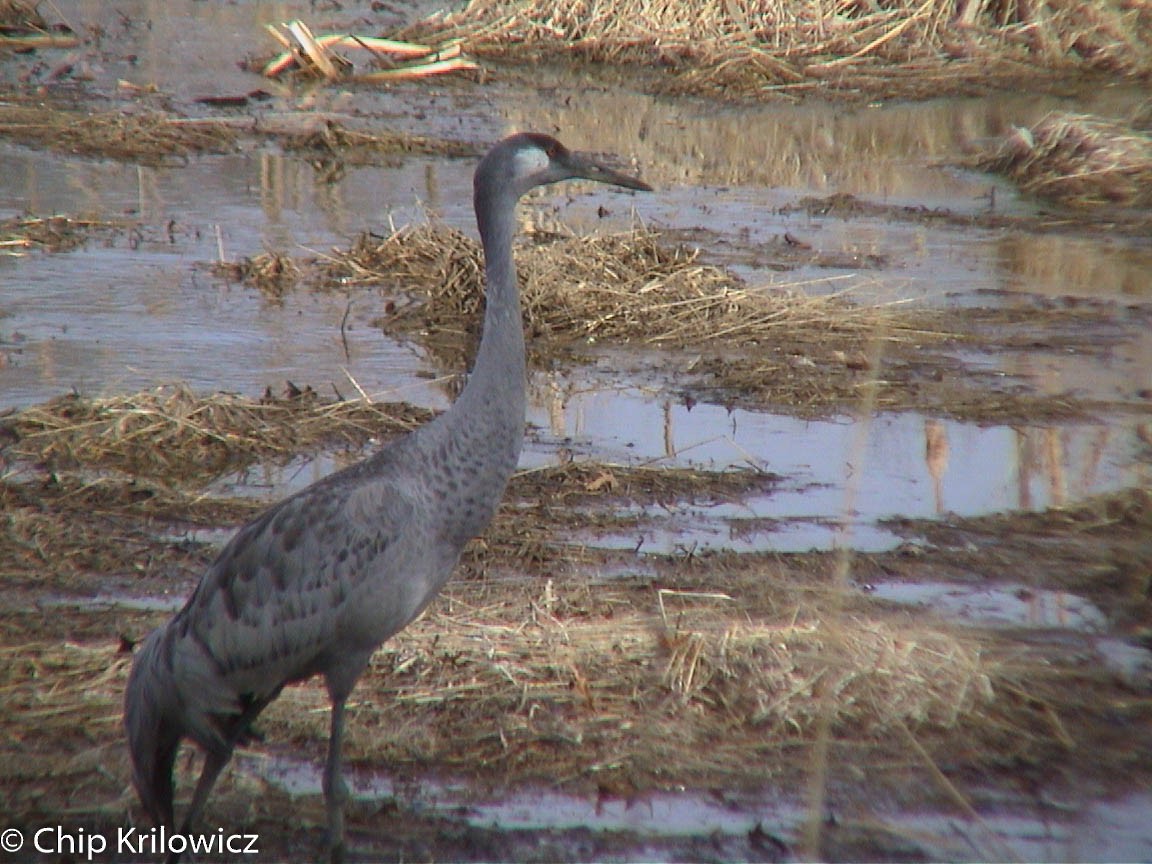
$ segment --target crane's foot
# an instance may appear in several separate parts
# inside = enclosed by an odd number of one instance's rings
[[[342,839],[341,841],[331,846],[329,850],[329,864],[345,864],[346,852],[346,846]]]

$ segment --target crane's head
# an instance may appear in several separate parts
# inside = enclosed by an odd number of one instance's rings
[[[642,191],[652,191],[652,187],[642,181],[601,164],[583,155],[570,151],[556,139],[543,134],[526,132],[512,135],[499,142],[482,160],[476,172],[476,190],[478,195],[494,196],[497,191],[510,191],[517,197],[538,186],[570,179],[585,179]]]

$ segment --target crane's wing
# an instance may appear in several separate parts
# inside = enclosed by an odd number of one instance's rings
[[[403,468],[374,477],[361,470],[341,472],[281,502],[241,529],[221,552],[174,621],[172,668],[176,683],[193,715],[234,714],[242,710],[241,702],[271,700],[285,684],[319,673],[338,676],[344,668],[353,682],[373,649],[415,616],[436,590],[427,588],[429,567],[437,566],[421,538],[421,509],[403,480]]]

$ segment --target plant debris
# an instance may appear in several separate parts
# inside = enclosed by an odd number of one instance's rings
[[[469,144],[426,136],[394,133],[379,129],[357,130],[329,118],[315,128],[303,131],[282,133],[278,137],[285,151],[303,154],[312,158],[313,167],[328,179],[341,176],[345,167],[396,163],[399,156],[415,154],[464,157],[477,155],[477,149]]]
[[[480,66],[463,55],[459,42],[449,42],[436,47],[374,37],[345,34],[315,35],[303,21],[295,20],[282,24],[282,30],[270,24],[265,28],[286,50],[263,65],[262,74],[268,77],[278,77],[290,71],[314,77],[321,77],[330,82],[349,79],[362,82],[380,82],[417,79],[449,73],[478,70]],[[356,73],[354,63],[336,52],[336,49],[359,49],[368,53],[375,67],[372,71]]]
[[[49,24],[39,12],[40,3],[31,3],[24,0],[0,0],[0,52],[7,50],[22,52],[48,48],[73,48],[79,46],[80,41],[69,27],[63,23]]]
[[[274,253],[263,253],[233,262],[222,261],[212,264],[212,274],[230,281],[242,283],[256,289],[269,298],[280,299],[298,283],[302,275],[302,270],[295,260],[286,254]]]
[[[67,252],[84,245],[92,234],[123,229],[126,224],[104,220],[55,215],[46,217],[23,216],[0,220],[0,255],[19,256],[30,250],[49,252]]]
[[[23,144],[49,147],[69,153],[138,162],[147,165],[168,164],[173,158],[182,159],[197,153],[226,153],[236,149],[237,135],[229,125],[210,119],[185,118],[158,111],[145,110],[138,113],[115,111],[88,113],[40,104],[8,104],[0,104],[0,135]]]
[[[352,701],[347,747],[351,763],[386,764],[400,776],[434,770],[510,784],[546,783],[583,794],[629,796],[682,786],[749,791],[773,782],[798,783],[810,771],[813,742],[827,719],[833,756],[848,766],[869,766],[872,783],[904,788],[909,776],[974,775],[1011,785],[1020,770],[1142,772],[1149,703],[1076,650],[1021,641],[894,608],[838,582],[836,555],[716,554],[663,556],[579,546],[581,531],[648,518],[666,503],[734,502],[770,489],[778,478],[754,470],[717,472],[573,462],[516,473],[495,524],[466,552],[462,572],[425,615],[377,652]],[[307,386],[282,399],[200,398],[176,387],[91,404],[72,396],[4,419],[5,456],[41,466],[15,468],[0,483],[0,574],[9,600],[0,647],[0,688],[7,709],[0,717],[0,805],[20,823],[63,812],[99,825],[122,825],[134,809],[123,750],[120,709],[131,646],[170,611],[124,598],[182,598],[212,557],[213,547],[188,530],[241,523],[262,509],[260,501],[212,497],[159,472],[187,473],[182,461],[213,461],[216,447],[234,445],[257,460],[282,461],[286,450],[332,440],[332,427],[359,441],[369,428],[402,431],[408,414],[360,402],[322,403]],[[1071,564],[1067,573],[1098,574],[1120,551],[1136,557],[1123,584],[1091,578],[1096,593],[1117,592],[1110,608],[1133,628],[1146,626],[1149,602],[1141,539],[1147,528],[1147,495],[1090,503],[1061,516],[989,517],[922,529],[957,548],[926,559],[897,552],[856,556],[852,571],[925,579],[952,561],[958,571],[990,570],[979,558],[996,541],[996,568],[1039,587],[1052,579],[1051,555]],[[288,747],[305,758],[324,749],[327,698],[321,681],[289,687],[261,718],[266,747]],[[252,796],[247,768],[227,772],[213,807],[232,813]],[[264,817],[280,822],[309,803],[264,793]],[[182,791],[195,780],[194,760],[177,765]],[[951,538],[946,532],[979,538],[980,548]],[[604,567],[633,574],[605,580]],[[351,825],[366,817],[353,807]]]
[[[408,430],[430,418],[429,412],[401,403],[373,403],[363,400],[323,401],[310,389],[294,397],[276,398],[270,393],[258,401],[231,394],[199,396],[180,384],[132,395],[93,400],[71,395],[25,410],[0,421],[0,434],[12,439],[5,449],[10,458],[32,460],[57,468],[84,466],[114,469],[143,477],[162,478],[169,482],[204,483],[226,472],[238,470],[260,459],[287,459],[321,446],[362,444],[373,437]]]
[[[1095,208],[1119,206],[1137,208],[1152,208],[1152,135],[1135,129],[1123,122],[1081,114],[1054,111],[1029,128],[1015,128],[1001,142],[974,156],[969,165],[1002,174],[1018,184],[1022,191],[1074,207]]]
[[[1085,303],[1074,309],[945,312],[906,304],[861,304],[848,292],[812,296],[789,284],[750,286],[726,268],[701,262],[699,249],[666,243],[662,233],[638,226],[624,233],[578,237],[537,234],[516,250],[530,365],[539,367],[604,346],[629,344],[660,350],[664,371],[675,366],[684,398],[751,407],[780,406],[796,415],[817,416],[848,412],[870,390],[880,410],[908,409],[968,420],[1007,422],[1032,418],[1063,420],[1086,416],[1103,405],[1080,396],[1035,393],[1025,381],[998,379],[974,387],[967,378],[954,376],[956,347],[1098,350],[1117,310]],[[381,291],[383,312],[372,320],[376,327],[419,339],[446,369],[463,369],[479,338],[483,304],[483,261],[478,242],[434,220],[381,236],[365,233],[347,250],[336,250],[323,258],[295,261],[272,252],[232,265],[218,265],[217,271],[278,298],[295,285],[352,291],[372,286]],[[1033,328],[1022,347],[1017,326],[1024,317]]]
[[[473,55],[523,62],[546,57],[571,57],[596,62],[661,67],[673,76],[676,90],[730,96],[802,95],[821,88],[843,94],[938,96],[1056,70],[1081,73],[1093,71],[1140,76],[1151,71],[1152,18],[1119,2],[1047,0],[1026,4],[993,4],[968,0],[905,0],[877,5],[864,3],[800,4],[766,0],[739,4],[710,0],[686,15],[680,6],[623,0],[607,3],[494,0],[472,0],[462,11],[438,13],[396,34],[396,38],[461,41]]]
[[[1041,647],[1003,642],[980,630],[951,628],[928,616],[911,616],[852,593],[839,614],[825,559],[791,555],[769,563],[755,555],[745,568],[716,559],[704,567],[669,561],[659,580],[587,581],[488,577],[453,581],[427,614],[377,651],[349,706],[348,757],[351,763],[385,763],[401,774],[434,769],[506,783],[541,783],[590,794],[628,795],[686,785],[735,791],[803,777],[822,714],[830,712],[834,754],[898,784],[938,763],[988,779],[1010,759],[1013,769],[1096,760],[1136,766],[1131,732],[1149,712],[1099,669]],[[0,656],[0,691],[5,694],[2,802],[9,814],[52,812],[62,776],[84,789],[85,813],[120,822],[132,808],[118,718],[130,644],[166,614],[121,608],[111,616],[61,605],[49,616],[31,607],[10,609]],[[262,717],[263,745],[321,753],[327,729],[325,688],[316,679],[287,689]],[[216,806],[229,813],[233,796],[244,795],[238,769],[225,778]],[[190,760],[180,760],[180,784],[186,791],[196,775]],[[1129,736],[1112,733],[1118,723]]]
[[[895,306],[872,307],[855,304],[841,296],[810,296],[783,286],[752,288],[726,269],[700,262],[698,249],[666,245],[658,232],[637,226],[626,233],[559,238],[520,246],[517,256],[525,324],[533,338],[591,342],[608,341],[672,347],[713,343],[746,344],[759,341],[781,331],[814,330],[823,338],[846,332],[874,332],[878,327],[894,332],[917,325],[901,319]],[[400,330],[442,333],[478,332],[483,294],[482,253],[478,243],[441,224],[431,223],[397,231],[383,240],[366,234],[326,269],[323,279],[343,285],[381,284],[417,292],[420,303],[397,310],[380,324]]]

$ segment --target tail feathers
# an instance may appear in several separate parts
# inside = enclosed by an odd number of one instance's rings
[[[148,636],[137,651],[125,691],[124,720],[132,765],[133,781],[143,805],[156,824],[172,827],[174,823],[174,783],[172,773],[181,738],[190,738],[207,751],[227,760],[239,736],[268,700],[256,704],[243,704],[219,674],[214,660],[196,640],[182,638],[177,618]]]
[[[173,827],[174,819],[172,770],[183,732],[174,685],[162,655],[165,627],[150,634],[137,652],[126,688],[124,710],[124,720],[132,766],[133,781],[142,804],[155,824]]]

